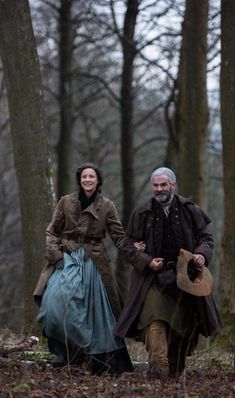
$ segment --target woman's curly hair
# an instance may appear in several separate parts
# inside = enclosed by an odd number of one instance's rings
[[[93,169],[96,173],[98,181],[97,190],[99,192],[101,192],[101,188],[103,184],[103,177],[101,171],[98,167],[98,166],[93,163],[91,163],[87,162],[78,167],[77,171],[76,172],[76,181],[79,187],[81,187],[81,183],[80,182],[81,178],[81,174],[83,170],[89,168]]]

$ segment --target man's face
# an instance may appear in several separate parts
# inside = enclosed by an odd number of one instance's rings
[[[170,183],[167,176],[163,174],[164,175],[154,176],[152,179],[152,190],[155,197],[158,202],[163,205],[169,201],[176,188],[176,183]]]

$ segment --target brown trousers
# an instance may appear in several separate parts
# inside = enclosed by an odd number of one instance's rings
[[[172,329],[169,332],[169,328],[165,322],[160,320],[158,321],[152,321],[147,328],[145,338],[145,343],[146,349],[148,353],[148,360],[150,368],[150,372],[160,377],[177,377],[181,375],[185,368],[185,363],[188,350],[189,346],[189,340],[185,339],[181,336],[175,333]]]
[[[169,370],[167,354],[168,352],[166,332],[166,326],[165,322],[161,321],[153,321],[148,327],[146,332],[145,339],[145,343],[146,349],[148,353],[148,360],[150,367],[150,371],[157,374],[160,377],[167,377],[169,374]]]

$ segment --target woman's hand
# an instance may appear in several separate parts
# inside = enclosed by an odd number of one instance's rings
[[[142,241],[138,242],[134,242],[134,247],[139,251],[144,252],[145,248],[146,248],[146,244]]]

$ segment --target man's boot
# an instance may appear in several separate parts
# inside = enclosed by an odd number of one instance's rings
[[[167,355],[167,347],[166,328],[166,324],[162,321],[153,321],[147,328],[145,340],[146,349],[148,353],[148,360],[150,368],[150,374],[152,377],[167,378],[169,375],[169,369]]]

